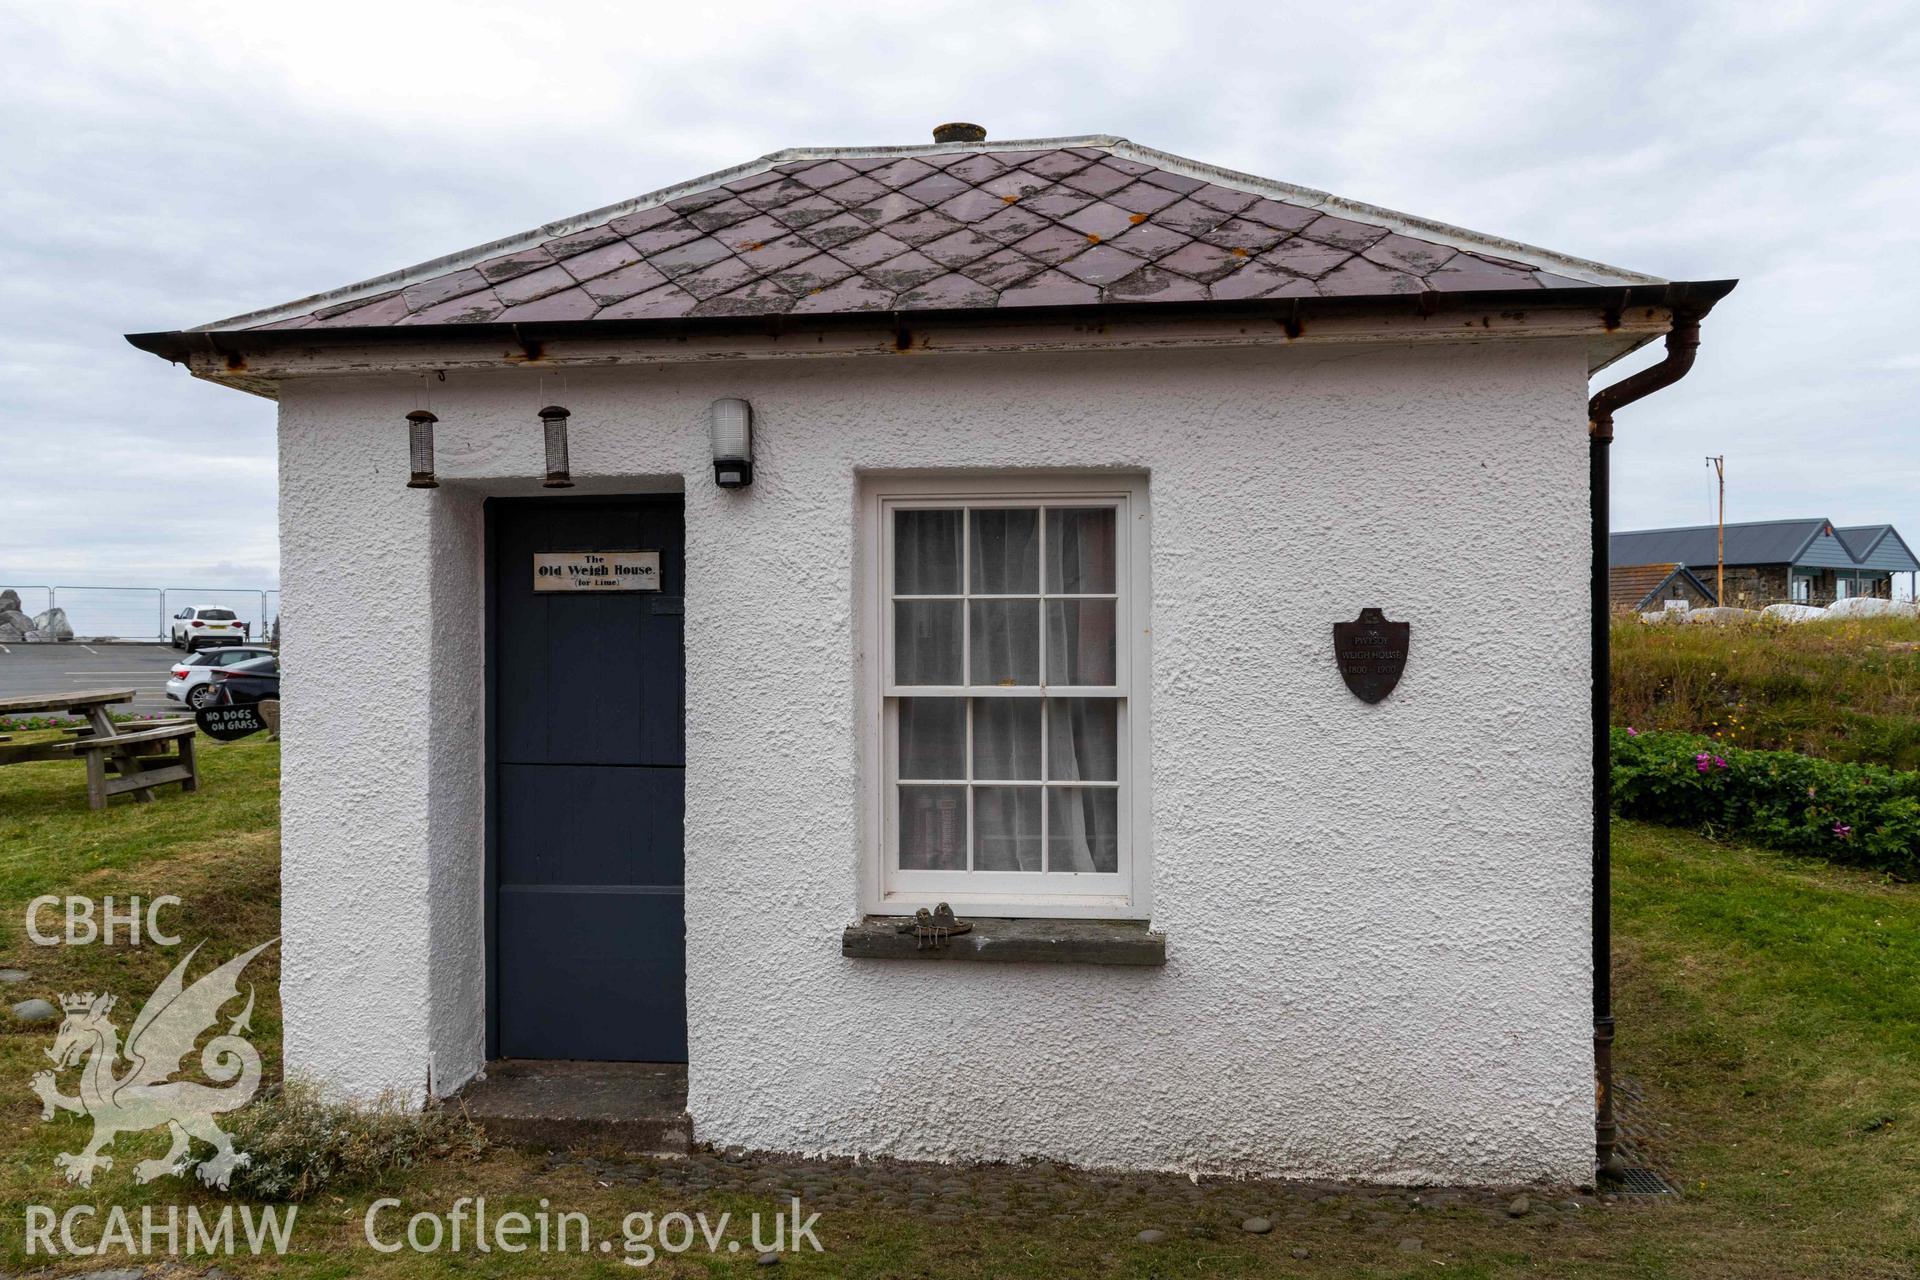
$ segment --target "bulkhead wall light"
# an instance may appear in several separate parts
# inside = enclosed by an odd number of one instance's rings
[[[713,402],[710,409],[710,440],[716,485],[726,488],[746,487],[753,482],[752,446],[752,407],[746,400],[734,398],[722,398]]]
[[[570,470],[568,435],[569,409],[555,405],[551,405],[540,410],[539,414],[544,430],[546,465],[547,473],[542,487],[551,488],[573,487]]]
[[[438,419],[433,413],[424,409],[417,409],[407,414],[410,465],[411,475],[406,487],[428,489],[439,487],[434,472],[434,425]]]

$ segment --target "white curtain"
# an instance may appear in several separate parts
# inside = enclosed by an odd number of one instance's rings
[[[906,698],[900,700],[900,861],[906,869],[965,869],[970,841],[975,869],[985,871],[1111,872],[1117,869],[1117,788],[1070,785],[1117,780],[1117,703],[1110,699],[975,698],[961,699]],[[909,509],[895,513],[894,588],[896,595],[961,594],[961,540],[967,541],[967,594],[979,596],[1098,595],[1116,591],[1114,512],[1103,508],[1006,508],[980,508],[969,511]],[[966,681],[976,685],[1035,686],[1041,681],[1042,619],[1050,686],[1116,684],[1114,601],[1108,600],[969,599],[967,653],[963,653],[959,601],[900,600],[895,603],[895,676],[901,684],[952,685]],[[913,785],[917,779],[950,783],[972,777],[971,832],[965,785]],[[1041,785],[1008,786],[1008,781],[1046,785],[1048,819],[1042,823]],[[1044,584],[1040,552],[1040,519],[1047,520]],[[1042,761],[1041,717],[1046,717],[1048,748]],[[970,713],[972,759],[966,761]]]

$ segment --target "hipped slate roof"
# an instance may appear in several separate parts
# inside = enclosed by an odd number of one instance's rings
[[[335,329],[1049,307],[1125,303],[1201,303],[1294,298],[1352,298],[1485,291],[1553,291],[1664,283],[1657,279],[1183,159],[1106,136],[1022,142],[790,151],[342,290],[204,326],[199,331]]]
[[[1910,569],[1920,567],[1891,526],[1864,526],[1838,530],[1826,519],[1793,519],[1725,525],[1725,563],[1736,565],[1799,565],[1840,568]],[[1718,561],[1716,525],[1612,533],[1610,540],[1610,562],[1629,565],[1668,563],[1711,565]],[[1893,563],[1896,550],[1906,553],[1902,563]]]

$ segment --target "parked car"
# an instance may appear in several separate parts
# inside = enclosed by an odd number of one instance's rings
[[[212,671],[259,658],[272,656],[273,650],[263,643],[198,650],[174,665],[165,684],[165,693],[170,700],[181,702],[196,710],[215,701],[211,675]]]
[[[173,647],[186,649],[189,653],[199,648],[243,642],[249,640],[249,624],[240,621],[232,609],[210,606],[188,606],[175,615],[170,624],[170,641]]]
[[[277,656],[270,655],[225,667],[212,669],[209,674],[214,693],[211,705],[238,705],[279,698],[279,668]]]

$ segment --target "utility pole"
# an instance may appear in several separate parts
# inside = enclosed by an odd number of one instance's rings
[[[1714,468],[1718,482],[1716,593],[1716,602],[1724,606],[1724,514],[1725,496],[1724,455],[1707,456],[1706,462]]]

